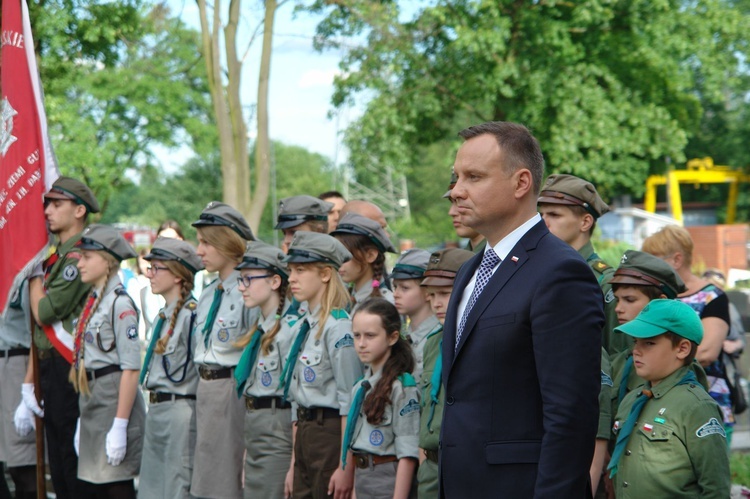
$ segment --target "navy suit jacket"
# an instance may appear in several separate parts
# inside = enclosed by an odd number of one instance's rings
[[[457,274],[445,321],[443,348],[443,379],[446,401],[441,433],[440,480],[442,497],[573,498],[590,497],[589,474],[598,422],[598,397],[600,389],[601,331],[604,324],[603,298],[593,273],[576,251],[553,235],[541,220],[527,232],[501,263],[470,312],[459,344],[454,353],[457,322],[457,308],[464,290],[484,256],[480,253],[464,264]]]

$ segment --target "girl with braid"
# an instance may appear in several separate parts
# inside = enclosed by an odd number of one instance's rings
[[[342,452],[342,465],[355,466],[355,484],[357,497],[407,499],[410,495],[418,458],[419,408],[419,396],[414,378],[409,374],[414,368],[415,361],[410,345],[400,334],[401,324],[399,312],[392,304],[381,298],[374,298],[362,303],[352,318],[352,331],[355,347],[360,360],[367,366],[364,377],[354,386]]]
[[[122,260],[135,257],[136,253],[117,230],[109,226],[93,224],[83,231],[80,241],[76,245],[82,254],[78,266],[82,282],[90,284],[92,288],[76,324],[74,339],[74,351],[70,379],[79,396],[80,419],[77,426],[75,439],[78,455],[78,478],[86,483],[85,491],[76,497],[91,498],[129,499],[135,497],[134,480],[140,468],[145,405],[138,389],[138,374],[140,370],[140,350],[137,309],[125,291],[118,275],[119,264]]]
[[[377,222],[355,213],[348,213],[341,218],[335,231],[330,234],[337,238],[352,253],[352,259],[344,264],[339,270],[341,277],[351,288],[354,305],[352,312],[356,311],[361,303],[371,297],[382,297],[393,304],[393,293],[388,287],[385,269],[385,252],[396,252],[386,232]]]
[[[187,242],[169,238],[158,238],[149,254],[143,257],[152,264],[147,270],[152,292],[164,298],[167,305],[159,311],[153,327],[143,367],[140,374],[139,383],[149,390],[149,410],[147,414],[139,486],[139,497],[151,499],[189,499],[196,431],[195,404],[198,381],[198,372],[193,361],[198,336],[195,330],[197,302],[192,295],[194,275],[203,268],[194,248]]]
[[[236,270],[240,271],[239,286],[246,308],[259,308],[260,314],[256,322],[237,342],[244,350],[234,374],[237,385],[237,396],[243,400],[246,409],[244,423],[244,437],[246,450],[245,465],[245,497],[284,498],[284,483],[291,465],[292,445],[291,404],[283,399],[283,390],[279,388],[280,376],[293,339],[293,325],[298,317],[283,315],[288,285],[288,275],[287,264],[283,262],[285,254],[279,249],[261,242],[252,242]]]

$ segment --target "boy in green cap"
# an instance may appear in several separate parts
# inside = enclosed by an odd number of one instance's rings
[[[647,304],[634,320],[616,327],[614,331],[629,335],[634,339],[633,354],[635,373],[647,381],[642,390],[631,391],[623,401],[617,413],[613,429],[618,438],[608,468],[613,478],[616,498],[673,497],[727,498],[730,492],[730,475],[725,433],[722,423],[722,413],[718,405],[698,382],[690,366],[703,336],[703,329],[699,318],[690,307],[676,300],[656,299]]]

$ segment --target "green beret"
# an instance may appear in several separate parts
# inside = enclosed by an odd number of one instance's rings
[[[608,205],[602,200],[593,184],[576,176],[564,174],[555,174],[549,176],[541,191],[538,203],[558,204],[580,206],[586,209],[594,218],[598,218],[609,211]]]

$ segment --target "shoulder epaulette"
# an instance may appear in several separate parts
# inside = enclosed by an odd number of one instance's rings
[[[402,373],[402,374],[398,376],[398,380],[402,383],[403,387],[415,387],[416,385],[415,379],[413,377],[410,373]]]
[[[344,319],[348,319],[349,318],[349,314],[343,309],[332,309],[330,315],[333,317],[338,320]]]
[[[593,265],[595,270],[601,273],[605,272],[608,269],[612,268],[612,267],[602,260],[596,260]]]
[[[114,290],[116,294],[121,296],[124,295],[128,295],[127,290],[123,287],[118,287]]]

